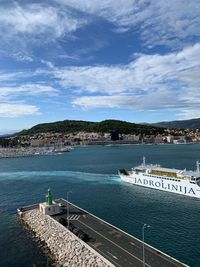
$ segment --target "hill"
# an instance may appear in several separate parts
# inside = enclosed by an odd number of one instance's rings
[[[157,126],[137,124],[124,121],[116,120],[107,120],[99,122],[78,121],[72,120],[63,120],[65,121],[60,121],[49,123],[39,124],[27,130],[23,130],[16,135],[32,135],[40,133],[66,133],[89,132],[97,132],[106,133],[111,132],[115,130],[122,134],[150,134],[161,133],[165,130],[164,129]]]
[[[171,128],[189,129],[200,129],[200,118],[195,118],[197,119],[184,120],[172,121],[160,122],[152,124],[152,125],[160,127]]]

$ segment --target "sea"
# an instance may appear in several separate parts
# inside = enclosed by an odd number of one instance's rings
[[[53,266],[48,254],[21,223],[16,214],[16,209],[23,206],[44,201],[47,189],[51,188],[54,198],[67,198],[67,191],[73,191],[69,196],[69,200],[77,205],[140,239],[142,238],[142,227],[144,223],[152,226],[145,230],[145,242],[191,266],[200,267],[200,200],[171,193],[135,186],[121,181],[116,171],[121,168],[130,168],[141,163],[144,155],[147,163],[156,163],[166,167],[192,170],[196,169],[195,163],[200,157],[200,144],[167,145],[130,145],[96,146],[76,147],[70,152],[56,155],[14,158],[0,158],[0,267],[40,267]]]

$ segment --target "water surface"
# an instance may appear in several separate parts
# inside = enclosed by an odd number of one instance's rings
[[[47,266],[47,257],[20,223],[15,214],[17,207],[43,201],[48,187],[51,187],[55,198],[62,197],[66,198],[67,191],[71,190],[70,200],[76,204],[135,236],[141,238],[143,222],[152,226],[145,233],[145,239],[149,244],[194,267],[200,267],[200,229],[199,225],[200,211],[200,201],[196,199],[127,184],[121,181],[117,175],[117,168],[130,168],[140,163],[144,154],[147,162],[160,164],[167,167],[195,169],[195,161],[200,158],[200,145],[129,145],[125,146],[102,146],[77,148],[70,152],[62,155],[52,156],[35,157],[4,159],[0,159],[0,267],[16,267]]]

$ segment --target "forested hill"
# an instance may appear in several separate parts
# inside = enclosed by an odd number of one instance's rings
[[[175,121],[161,122],[153,124],[155,126],[163,127],[168,128],[173,128],[190,129],[200,129],[200,118],[196,118],[196,119],[185,120]]]
[[[49,123],[39,124],[27,130],[24,130],[18,133],[18,135],[33,135],[39,133],[66,133],[89,132],[99,132],[106,133],[111,132],[115,130],[122,134],[140,134],[138,133],[146,134],[150,134],[161,133],[165,130],[162,128],[150,125],[144,125],[132,123],[124,121],[114,120],[107,120],[99,122],[78,121],[72,120],[63,120],[65,121],[60,121]]]

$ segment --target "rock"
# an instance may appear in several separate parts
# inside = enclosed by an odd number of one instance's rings
[[[52,217],[41,214],[38,209],[34,209],[24,213],[22,219],[29,227],[35,234],[36,237],[41,241],[45,243],[51,253],[53,257],[57,262],[57,267],[91,267],[114,267],[110,262],[109,265],[105,262],[103,257],[96,253],[88,246],[66,228],[65,228],[53,219]]]

